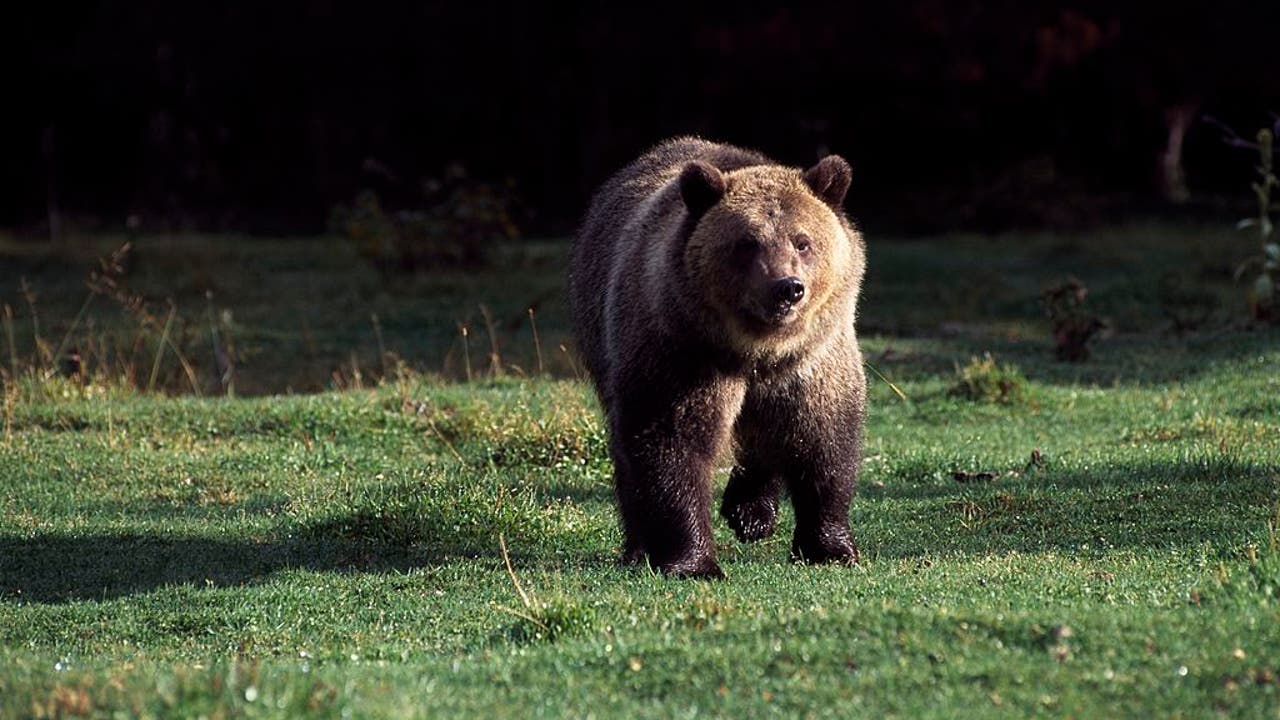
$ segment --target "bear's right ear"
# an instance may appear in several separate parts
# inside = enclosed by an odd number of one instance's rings
[[[726,191],[725,178],[719,169],[703,161],[693,161],[688,164],[681,173],[679,181],[681,196],[690,214],[696,217],[704,213],[721,199]]]

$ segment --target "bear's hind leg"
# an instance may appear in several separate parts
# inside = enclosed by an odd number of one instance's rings
[[[711,522],[712,508],[711,482],[717,461],[728,444],[732,419],[742,399],[742,384],[673,371],[661,374],[669,392],[656,393],[652,382],[633,381],[623,386],[627,391],[610,394],[616,399],[610,408],[610,426],[619,504],[627,544],[623,559],[647,557],[652,566],[668,575],[683,577],[723,577],[716,560]]]
[[[725,490],[720,510],[720,514],[734,531],[738,539],[743,542],[754,542],[770,537],[775,529],[781,482],[777,475],[760,469],[753,461],[734,466]]]
[[[641,499],[637,497],[627,472],[625,457],[620,455],[616,450],[613,454],[615,470],[614,483],[621,527],[623,535],[623,549],[619,562],[624,565],[643,564],[647,555],[643,535],[643,529],[637,522],[639,514],[636,508],[640,505]]]
[[[656,463],[636,476],[644,479],[632,486],[637,502],[624,510],[624,526],[629,527],[625,559],[632,557],[639,563],[646,557],[655,569],[672,576],[718,578],[724,576],[715,559],[710,519],[710,463],[700,458],[685,457],[677,466],[661,467],[667,463]]]

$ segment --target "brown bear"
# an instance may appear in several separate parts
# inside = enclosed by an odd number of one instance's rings
[[[694,138],[678,138],[662,143],[613,176],[598,191],[571,250],[569,285],[573,324],[580,353],[606,411],[626,562],[643,562],[676,576],[719,577],[711,528],[712,479],[719,460],[733,448],[736,455],[720,511],[741,541],[756,541],[772,534],[781,491],[789,492],[796,521],[791,551],[794,559],[807,562],[857,562],[858,552],[849,528],[848,511],[856,483],[866,397],[865,378],[853,321],[866,260],[863,239],[840,209],[852,176],[846,160],[829,155],[807,171],[780,166],[754,151]]]

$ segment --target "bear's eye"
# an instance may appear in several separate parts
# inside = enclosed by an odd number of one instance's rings
[[[798,253],[803,254],[807,254],[811,248],[810,239],[805,235],[801,234],[796,236],[793,240],[793,245]]]
[[[759,247],[759,242],[755,239],[748,236],[744,236],[736,241],[733,247],[733,254],[740,259],[749,259],[754,256]]]

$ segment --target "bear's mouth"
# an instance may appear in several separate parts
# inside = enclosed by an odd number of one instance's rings
[[[767,334],[785,327],[796,321],[800,314],[794,304],[780,304],[769,307],[762,307],[752,304],[742,308],[742,315],[746,325],[751,330],[759,334]]]

